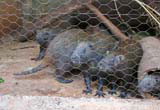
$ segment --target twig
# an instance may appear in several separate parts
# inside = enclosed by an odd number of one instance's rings
[[[152,10],[153,12],[156,13],[157,16],[160,16],[160,14],[157,11],[152,8],[150,6],[146,5],[146,4],[138,0],[135,0],[151,17],[158,25],[160,27],[160,23],[157,18],[155,18],[155,16],[148,10],[149,9]],[[148,8],[148,9],[147,8]]]
[[[124,19],[122,17],[118,9],[117,2],[117,0],[114,0],[114,3],[116,11],[120,19],[129,29],[133,34],[136,34],[130,27],[128,23],[126,23]]]
[[[129,39],[126,35],[121,32],[114,24],[101,13],[96,7],[91,4],[87,4],[86,6],[93,12],[95,13],[100,20],[102,20],[102,21],[112,32],[112,33],[116,35],[116,37],[117,37],[121,40],[125,40]]]
[[[34,48],[37,46],[24,46],[26,47],[14,48],[10,49],[12,50],[16,50],[21,49]]]

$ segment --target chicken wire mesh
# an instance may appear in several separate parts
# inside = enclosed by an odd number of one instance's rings
[[[142,73],[139,72],[139,67],[141,63],[142,57],[146,54],[148,49],[144,48],[142,39],[152,36],[159,38],[159,24],[157,24],[149,13],[135,0],[58,0],[1,0],[0,3],[1,10],[0,11],[0,39],[2,46],[6,44],[30,41],[36,41],[39,46],[39,52],[35,58],[31,58],[31,60],[42,61],[39,65],[23,72],[13,73],[17,76],[22,75],[26,75],[38,72],[47,67],[55,68],[55,72],[51,72],[57,81],[63,83],[70,83],[78,77],[79,78],[84,81],[86,88],[84,88],[83,93],[90,94],[95,87],[91,87],[91,83],[95,81],[97,83],[95,95],[100,97],[109,94],[118,94],[121,98],[132,97],[145,97],[143,93],[148,93],[159,98],[159,81],[160,81],[158,64]],[[145,0],[139,2],[144,3],[160,12],[160,2],[157,0]],[[150,39],[144,42],[152,42],[157,45],[152,47],[156,48],[159,45],[159,41]],[[158,47],[151,57],[159,56],[158,52]],[[103,88],[107,88],[107,90],[103,90]],[[151,58],[149,58],[144,60],[145,61]],[[152,12],[153,15],[156,12]],[[143,68],[145,71],[146,67]]]

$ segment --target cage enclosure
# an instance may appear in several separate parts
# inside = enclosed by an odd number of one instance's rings
[[[30,99],[38,98],[40,102],[44,100],[44,104],[49,102],[45,100],[51,100],[54,109],[64,109],[65,107],[69,109],[97,109],[101,108],[106,109],[119,109],[126,105],[128,109],[133,110],[135,106],[137,110],[146,108],[158,110],[160,95],[160,61],[160,43],[159,39],[160,33],[160,4],[159,0],[74,0],[0,0],[0,63],[0,101],[4,100],[7,102],[11,100],[16,102],[17,104],[20,100],[26,104],[26,98],[20,96],[31,96]],[[5,103],[0,106],[5,108]],[[38,102],[34,101],[36,105]]]

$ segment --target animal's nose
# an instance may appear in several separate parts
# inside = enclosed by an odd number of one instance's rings
[[[98,69],[102,69],[102,67],[100,66],[98,66]]]
[[[101,71],[104,69],[102,68],[104,67],[100,66],[97,68]]]
[[[73,64],[79,63],[78,59],[76,57],[72,57],[71,60]]]
[[[44,38],[45,41],[49,40],[47,39],[49,38]]]

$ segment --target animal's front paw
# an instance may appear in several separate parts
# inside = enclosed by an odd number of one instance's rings
[[[120,92],[120,93],[119,97],[122,98],[128,98],[127,93],[128,92]]]
[[[91,94],[92,92],[92,90],[90,89],[85,89],[87,90],[83,90],[83,93],[87,94]]]
[[[95,95],[96,96],[101,97],[103,97],[107,94],[103,93],[103,91],[97,91]]]
[[[117,94],[116,91],[117,90],[110,90],[109,89],[108,94],[112,95]]]

